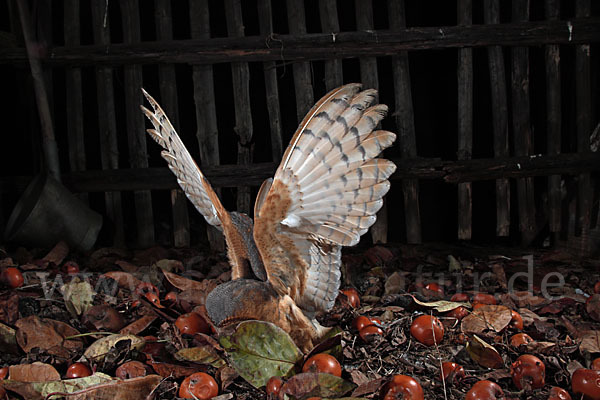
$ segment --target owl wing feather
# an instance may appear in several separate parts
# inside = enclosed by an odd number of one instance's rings
[[[268,279],[278,293],[289,296],[305,311],[310,312],[330,309],[337,297],[340,281],[341,246],[355,245],[376,219],[375,215],[382,205],[382,198],[389,189],[388,178],[397,168],[391,161],[375,158],[396,139],[393,133],[375,129],[388,110],[385,105],[373,105],[377,92],[373,90],[360,91],[360,84],[348,84],[332,91],[322,98],[308,113],[293,136],[266,194],[262,193],[255,207],[254,239],[263,261]]]
[[[188,198],[195,207],[204,217],[208,223],[223,231],[227,245],[228,256],[232,265],[232,278],[253,277],[248,263],[253,264],[252,268],[262,269],[262,264],[254,260],[251,253],[254,247],[253,243],[249,243],[252,238],[252,221],[247,217],[236,215],[232,221],[232,216],[223,206],[214,190],[193,159],[178,135],[165,113],[155,100],[142,88],[143,93],[152,107],[152,111],[143,106],[139,107],[155,128],[146,130],[150,136],[164,149],[160,154],[167,162],[170,169],[175,175],[178,183]],[[246,230],[251,230],[247,238]]]

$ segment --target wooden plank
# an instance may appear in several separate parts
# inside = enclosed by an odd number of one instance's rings
[[[359,59],[360,67],[361,81],[365,88],[372,88],[379,89],[379,85],[377,65],[377,61],[375,57],[362,57]],[[370,31],[374,30],[372,0],[355,0],[355,12],[357,24],[357,29],[363,31]],[[373,243],[387,243],[388,223],[387,203],[384,198],[384,204],[377,214],[377,219],[374,225],[371,226],[370,231]]]
[[[547,150],[548,154],[559,154],[561,151],[561,129],[562,123],[561,100],[560,59],[560,46],[552,44],[545,46],[546,97],[546,118]],[[553,175],[548,177],[548,216],[550,232],[556,233],[561,231],[561,179],[560,175]],[[546,19],[555,21],[559,19],[560,7],[560,0],[545,0],[545,13]]]
[[[511,94],[514,152],[515,156],[525,156],[531,154],[533,149],[533,135],[531,131],[531,123],[529,98],[529,49],[525,47],[511,47],[512,77]],[[519,228],[521,233],[521,244],[526,247],[532,242],[536,234],[534,183],[532,178],[523,178],[516,181]],[[518,22],[523,22],[529,20],[529,0],[520,0],[512,3],[512,20]]]
[[[148,161],[146,136],[144,116],[139,109],[140,104],[143,104],[142,87],[142,72],[141,65],[124,65],[124,83],[126,118],[130,164],[134,168],[148,168]],[[141,247],[149,247],[155,243],[152,201],[150,191],[134,191],[134,195],[137,235],[137,245]],[[138,0],[124,0],[120,2],[124,41],[128,43],[139,43],[141,40],[139,6]]]
[[[238,164],[243,165],[251,164],[253,158],[252,151],[254,147],[252,141],[253,132],[251,106],[249,88],[249,83],[250,77],[248,63],[232,63],[231,67],[232,73],[233,92],[235,115],[235,125],[234,130],[238,138]],[[228,33],[230,37],[241,37],[245,36],[242,15],[241,0],[225,0],[225,7]],[[237,211],[249,214],[252,207],[250,189],[246,184],[237,188]]]
[[[213,69],[211,65],[193,65],[192,69],[194,92],[194,100],[196,105],[197,137],[200,153],[200,161],[203,171],[210,166],[215,166],[220,164],[216,110],[213,75]],[[210,17],[208,5],[208,0],[189,1],[190,15],[191,35],[193,39],[210,39]],[[207,235],[211,248],[215,251],[225,251],[225,242],[222,233],[213,226],[207,225]],[[220,196],[220,191],[216,188],[216,193]]]
[[[402,51],[397,55],[392,57],[392,64],[394,80],[394,90],[396,103],[394,112],[391,114],[395,116],[398,135],[398,143],[403,158],[415,158],[417,154],[415,130],[408,57],[407,51]],[[402,181],[406,226],[407,242],[413,244],[422,242],[419,200],[419,182],[415,179],[406,179]],[[390,30],[397,30],[405,28],[406,24],[405,15],[404,0],[388,0],[388,7]]]
[[[113,69],[106,66],[99,66],[95,68],[98,109],[98,122],[101,162],[102,170],[115,170],[119,168],[119,151],[118,147],[113,79]],[[117,246],[125,245],[124,219],[122,206],[121,193],[117,191],[105,191],[106,214],[114,225],[113,244]],[[107,16],[108,8],[108,0],[93,0],[91,5],[94,42],[107,48],[110,44],[110,22]]]
[[[408,178],[417,179],[442,179],[448,183],[458,183],[497,179],[501,177],[510,178],[518,178],[530,176],[547,176],[556,174],[577,175],[583,172],[600,171],[600,157],[593,153],[564,153],[555,155],[539,155],[533,156],[446,161],[430,158],[388,158],[397,165],[397,170],[389,179],[395,182]],[[168,168],[143,168],[139,169],[93,170],[63,174],[63,183],[76,192],[89,192],[174,189],[178,187],[176,179]],[[261,184],[263,180],[273,175],[279,163],[270,162],[252,164],[247,166],[231,165],[221,165],[213,167],[203,167],[204,174],[214,187],[235,187],[244,183],[255,186]],[[23,191],[32,177],[0,177],[0,191]]]
[[[45,77],[41,62],[36,47],[31,24],[31,17],[29,7],[27,3],[22,1],[17,1],[21,25],[28,56],[36,101],[41,128],[42,140],[45,162],[45,169],[52,177],[59,181],[61,178],[57,144],[56,142],[53,123]]]
[[[77,65],[182,63],[187,64],[210,64],[226,62],[277,61],[303,61],[384,56],[394,55],[403,50],[414,51],[453,48],[499,46],[538,46],[548,44],[575,44],[597,42],[600,35],[600,17],[591,17],[559,21],[532,21],[525,23],[508,23],[489,25],[474,25],[467,29],[457,26],[403,28],[395,31],[351,32],[341,32],[333,38],[331,34],[318,33],[310,34],[275,34],[266,39],[262,36],[252,36],[241,38],[215,38],[203,40],[177,40],[165,42],[147,42],[131,44],[112,44],[109,48],[93,45],[73,48],[61,46],[53,47],[42,61],[51,66]],[[22,64],[27,62],[26,52],[19,48],[1,48],[0,53],[0,64]]]
[[[160,92],[161,96],[161,103],[170,119],[176,128],[180,128],[179,119],[179,113],[175,67],[171,64],[160,64],[158,67]],[[190,245],[190,233],[188,207],[186,199],[183,193],[180,189],[173,189],[171,192],[172,216],[173,220],[173,238],[175,247],[186,247]],[[171,0],[155,0],[155,19],[157,39],[161,41],[173,39],[173,29],[171,5]]]
[[[488,62],[490,78],[492,105],[492,121],[494,136],[494,155],[497,157],[507,157],[509,153],[508,128],[508,112],[506,86],[506,81],[503,52],[501,46],[493,46],[488,48]],[[508,179],[498,179],[496,182],[496,219],[497,221],[496,232],[498,236],[509,236],[510,230],[510,187]],[[500,8],[499,0],[484,0],[484,20],[486,24],[499,24],[500,13],[499,6]]]
[[[331,34],[333,39],[340,31],[337,10],[336,0],[319,0],[319,7],[322,32]],[[342,60],[340,59],[325,60],[325,86],[327,91],[333,90],[343,84],[343,79]]]
[[[314,104],[313,90],[311,72],[311,67],[309,62],[297,62],[293,64],[293,72],[295,92],[297,116],[298,122],[302,121],[305,115]],[[306,22],[304,6],[304,2],[295,0],[286,0],[289,31],[292,35],[306,35]]]
[[[277,73],[275,61],[267,61],[263,63],[265,85],[267,109],[268,109],[271,140],[272,161],[279,161],[283,154],[283,143],[282,136],[281,115],[279,101],[279,94],[277,82]],[[258,11],[260,34],[266,38],[270,37],[273,33],[273,28],[271,4],[270,0],[258,0]]]
[[[578,153],[588,153],[591,151],[590,146],[590,138],[593,128],[592,122],[591,79],[590,44],[576,45],[575,62],[576,112],[577,148]],[[589,234],[591,219],[591,205],[592,195],[590,173],[579,174],[578,180],[577,201],[577,218],[575,228],[576,237],[581,235],[582,239],[581,244],[581,251],[585,254],[589,253]],[[576,0],[576,17],[582,17],[589,16],[591,11],[591,4],[590,0]]]
[[[86,159],[83,118],[83,105],[82,88],[81,69],[76,67],[70,67],[65,70],[66,78],[66,105],[68,145],[70,169],[73,171],[82,171],[86,169]],[[66,46],[76,46],[80,45],[80,29],[79,0],[66,0],[64,10],[64,37]],[[83,202],[88,203],[88,198],[87,194],[83,193],[78,196]]]
[[[459,160],[467,160],[471,159],[473,142],[473,57],[471,48],[463,48],[458,50],[458,65],[457,72],[458,94],[458,150],[457,155]],[[457,188],[458,192],[458,238],[461,240],[470,240],[472,237],[472,182],[459,183]],[[464,26],[472,25],[472,0],[458,0],[457,7],[457,20],[459,25]]]

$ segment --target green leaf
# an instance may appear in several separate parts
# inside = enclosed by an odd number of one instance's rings
[[[272,376],[286,376],[292,369],[297,361],[302,358],[302,354],[294,342],[287,333],[277,326],[268,322],[251,320],[240,323],[232,335],[219,337],[220,343],[227,352],[232,366],[237,373],[256,388],[263,387]]]
[[[334,375],[323,373],[316,373],[308,372],[295,375],[289,379],[282,387],[280,392],[289,397],[300,399],[314,396],[328,398],[326,397],[338,398],[354,389],[356,385]]]
[[[224,360],[218,355],[214,349],[207,346],[201,347],[185,348],[178,351],[175,355],[176,359],[181,361],[183,360],[203,364],[207,364],[212,366],[216,368],[219,368],[225,365]]]

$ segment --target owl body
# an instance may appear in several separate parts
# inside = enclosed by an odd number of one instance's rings
[[[222,231],[226,240],[229,261],[232,268],[232,280],[217,287],[207,296],[206,307],[209,316],[218,327],[244,320],[255,319],[272,322],[288,332],[303,351],[308,352],[326,330],[313,319],[316,312],[329,310],[334,304],[340,285],[341,247],[354,245],[375,221],[376,215],[390,186],[388,178],[397,168],[391,161],[375,157],[394,142],[396,136],[391,132],[375,129],[388,110],[385,105],[375,104],[376,90],[360,90],[360,84],[347,84],[328,93],[311,109],[296,131],[273,178],[265,181],[259,190],[254,209],[254,221],[245,214],[226,211],[212,188],[192,158],[159,105],[144,91],[153,111],[142,106],[142,110],[155,127],[147,132],[164,148],[162,154],[186,195],[208,222]]]

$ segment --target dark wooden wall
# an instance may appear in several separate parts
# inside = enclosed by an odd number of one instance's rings
[[[296,125],[313,103],[330,89],[355,80],[380,90],[380,101],[391,107],[383,126],[398,133],[396,145],[385,154],[398,164],[390,194],[371,233],[373,241],[473,240],[506,237],[526,245],[546,237],[557,241],[572,235],[584,238],[579,246],[590,249],[588,234],[597,229],[598,210],[596,174],[600,167],[600,157],[590,149],[590,138],[598,122],[600,10],[591,0],[540,0],[432,2],[306,0],[269,1],[71,0],[7,1],[0,6],[0,84],[5,88],[3,99],[5,148],[10,152],[0,163],[0,229],[29,179],[43,169],[51,172],[108,220],[107,244],[148,246],[158,242],[184,246],[207,240],[214,249],[223,249],[223,239],[194,213],[145,132],[145,122],[139,110],[143,86],[159,100],[212,184],[218,188],[228,208],[251,212],[256,187],[273,172]]]

